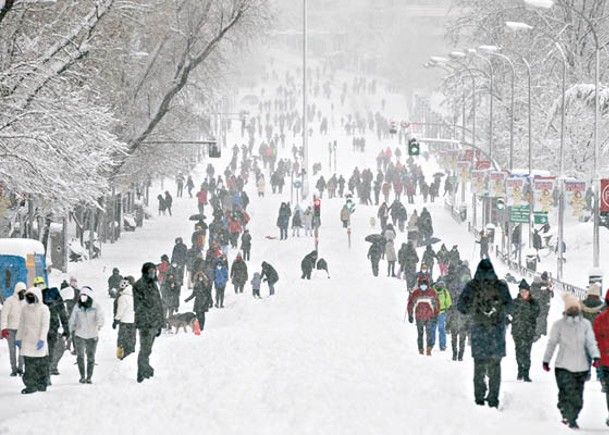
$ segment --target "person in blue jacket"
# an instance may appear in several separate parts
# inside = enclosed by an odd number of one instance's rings
[[[228,281],[228,271],[226,266],[222,258],[217,258],[216,265],[213,271],[213,278],[214,284],[216,291],[216,299],[215,308],[223,308],[225,288]]]

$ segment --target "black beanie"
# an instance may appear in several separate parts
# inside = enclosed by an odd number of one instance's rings
[[[530,286],[529,285],[525,279],[522,279],[518,287],[519,289],[523,289],[530,290]]]

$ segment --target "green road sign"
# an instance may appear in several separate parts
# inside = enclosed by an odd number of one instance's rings
[[[537,224],[543,225],[548,223],[548,213],[546,212],[534,212],[534,223]]]
[[[514,206],[510,207],[510,223],[529,223],[530,221],[529,212],[529,208],[528,204],[523,206]]]

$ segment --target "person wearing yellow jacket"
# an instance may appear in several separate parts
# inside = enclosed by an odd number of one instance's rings
[[[446,351],[446,319],[447,311],[452,307],[452,301],[444,280],[442,276],[436,281],[432,287],[438,296],[440,304],[439,307],[439,315],[432,326],[433,333],[432,346],[435,345],[436,329],[437,329],[439,337],[440,351]]]

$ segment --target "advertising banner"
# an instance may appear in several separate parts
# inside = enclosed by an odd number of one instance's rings
[[[533,182],[534,204],[534,211],[547,212],[551,211],[555,204],[553,193],[554,193],[555,177],[536,177]]]
[[[460,161],[458,162],[457,163],[457,173],[458,179],[460,183],[465,183],[469,182],[470,178],[470,172],[471,162],[469,161]]]
[[[507,173],[499,171],[490,171],[488,178],[488,188],[489,196],[494,197],[501,197],[505,196],[505,181],[507,177]]]
[[[487,171],[483,170],[472,170],[470,174],[471,176],[471,190],[475,195],[480,196],[485,195],[487,186],[486,179]]]
[[[526,180],[521,177],[510,177],[506,179],[506,189],[507,205],[519,207],[528,203],[525,193],[525,184]]]
[[[565,193],[565,213],[573,217],[578,218],[582,216],[586,207],[586,202],[585,195],[587,187],[586,182],[577,180],[567,180],[564,185]]]

